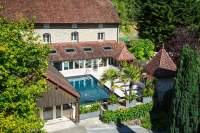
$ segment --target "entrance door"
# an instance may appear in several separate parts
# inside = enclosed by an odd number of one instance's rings
[[[98,68],[98,64],[97,63],[98,59],[94,59],[93,62],[93,69],[97,69]]]
[[[56,108],[56,118],[61,118],[61,105],[57,105]]]
[[[48,120],[54,119],[53,118],[53,107],[45,107],[43,111],[43,119],[47,121]]]

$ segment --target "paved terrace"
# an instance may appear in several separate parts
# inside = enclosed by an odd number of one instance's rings
[[[132,126],[122,125],[106,124],[102,123],[98,118],[91,118],[89,119],[83,120],[77,125],[73,125],[69,126],[64,129],[62,126],[59,131],[58,125],[56,132],[55,130],[50,133],[150,133],[152,132],[148,130],[138,126]]]

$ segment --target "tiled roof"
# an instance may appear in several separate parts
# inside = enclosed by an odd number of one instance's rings
[[[116,56],[116,60],[120,61],[124,61],[128,60],[129,61],[135,59],[135,57],[130,53],[126,47],[124,47],[120,53],[120,54]]]
[[[23,17],[30,19],[33,17],[36,17],[36,23],[119,23],[119,18],[117,13],[110,0],[0,0],[0,5],[3,5],[4,9],[1,13],[1,14],[9,19],[14,20],[18,20]]]
[[[77,92],[75,90],[71,85],[64,77],[60,72],[56,70],[53,66],[49,65],[47,71],[45,75],[47,79],[48,80],[54,84],[55,84],[65,91],[66,92],[78,98],[80,97],[80,94]]]
[[[175,75],[177,68],[175,64],[169,55],[164,48],[161,48],[159,52],[153,57],[147,65],[146,67],[146,71],[147,73],[156,77],[171,77]]]
[[[127,49],[124,43],[123,42],[109,41],[96,41],[92,42],[88,42],[70,43],[65,43],[51,44],[50,46],[51,48],[56,50],[56,53],[50,54],[49,55],[49,61],[57,61],[74,60],[81,60],[99,58],[113,58],[119,61],[125,60],[130,61],[134,60],[135,58]],[[71,48],[75,50],[75,52],[73,52],[69,53],[65,51],[66,47],[67,49]],[[86,52],[82,49],[84,48],[88,48],[88,47],[92,49],[92,51],[90,52]],[[111,49],[109,50],[104,50],[104,47],[111,47]]]

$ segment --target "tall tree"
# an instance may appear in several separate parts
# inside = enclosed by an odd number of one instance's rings
[[[169,37],[170,36],[172,36],[172,33],[175,27],[174,23],[173,22],[174,16],[173,11],[168,0],[161,0],[163,1],[157,0],[140,0],[144,2],[142,3],[141,1],[139,8],[140,8],[140,12],[137,17],[137,21],[139,33],[140,37],[143,38],[152,40],[155,44],[161,44],[166,41]]]
[[[19,22],[7,22],[4,18],[0,18],[0,132],[24,133],[27,132],[42,132],[43,122],[38,118],[37,111],[36,102],[39,97],[46,89],[46,83],[43,75],[47,67],[47,62],[48,48],[44,46],[37,43],[37,38],[33,36],[33,25],[27,21],[23,20]]]
[[[194,51],[191,47],[187,46],[185,46],[182,51],[181,59],[180,64],[177,75],[176,80],[174,95],[174,97],[171,109],[170,130],[171,133],[197,133],[198,128],[199,120],[200,113],[199,112],[199,102],[200,89],[199,91],[200,84],[199,86],[200,81],[199,77],[200,73],[200,60],[196,51]]]
[[[158,44],[157,48],[158,47],[163,43],[167,42],[173,35],[174,34],[173,32],[176,28],[181,26],[188,27],[199,30],[200,13],[199,8],[200,10],[200,1],[198,0],[146,0],[138,0],[141,2],[138,2],[140,11],[137,16],[136,20],[138,24],[139,33],[140,37],[145,38],[152,40],[155,44]]]

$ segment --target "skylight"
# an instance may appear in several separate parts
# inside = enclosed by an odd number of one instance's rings
[[[112,47],[110,46],[105,46],[103,47],[104,51],[111,51],[112,49]]]
[[[84,52],[92,52],[92,48],[90,47],[85,47],[83,48]]]
[[[52,54],[54,54],[58,52],[54,49],[51,49],[49,53]]]
[[[66,47],[65,52],[70,53],[76,52],[75,51],[75,49],[73,48],[67,48]]]

